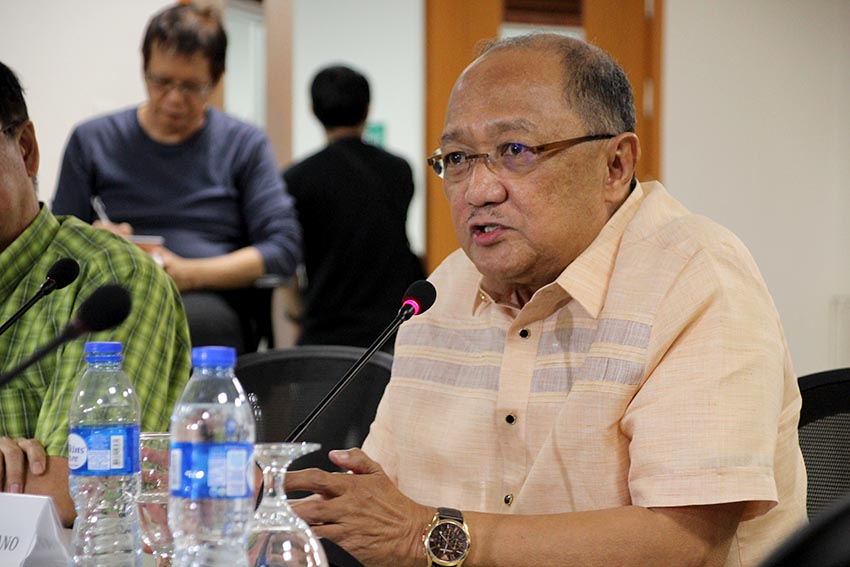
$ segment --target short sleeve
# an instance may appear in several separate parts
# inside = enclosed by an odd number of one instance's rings
[[[784,401],[785,383],[789,380],[786,348],[774,305],[748,253],[722,247],[718,250],[698,252],[684,267],[664,299],[652,331],[649,352],[658,354],[648,362],[649,373],[620,422],[630,441],[629,487],[634,504],[647,507],[681,506],[741,501],[750,502],[744,517],[760,515],[775,505],[778,497],[774,474],[774,460]]]

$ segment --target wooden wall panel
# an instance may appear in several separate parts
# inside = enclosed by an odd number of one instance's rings
[[[482,40],[498,37],[503,11],[501,0],[426,0],[426,30],[425,34],[426,74],[426,146],[429,152],[438,147],[445,119],[445,110],[454,82],[466,66],[475,58],[475,46]],[[449,209],[443,193],[441,181],[431,172],[426,174],[426,266],[430,273],[444,258],[458,247],[451,221]]]
[[[278,165],[282,167],[291,162],[292,145],[292,40],[293,0],[264,0],[263,5],[266,29],[266,102],[266,132],[273,148]]]
[[[644,0],[583,0],[583,25],[586,39],[611,53],[627,73],[634,92],[636,111],[636,131],[641,141],[642,156],[638,166],[638,177],[643,180],[658,179],[660,172],[659,139],[661,48],[661,26],[662,0],[650,0],[649,4]]]

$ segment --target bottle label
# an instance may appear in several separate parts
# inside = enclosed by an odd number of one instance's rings
[[[70,428],[68,440],[68,466],[72,475],[85,476],[117,476],[134,474],[140,472],[139,445],[139,426],[135,424],[129,425],[85,426]]]
[[[253,492],[253,475],[250,474],[250,460],[253,450],[252,443],[206,443],[172,442],[171,447],[169,474],[169,487],[172,496],[190,499],[225,499],[246,498]]]

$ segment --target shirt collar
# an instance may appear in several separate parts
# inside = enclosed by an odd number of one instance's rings
[[[26,229],[4,250],[0,254],[0,301],[8,297],[42,256],[49,246],[60,226],[56,218],[44,204],[40,202],[40,209],[39,213]]]
[[[555,283],[561,287],[583,307],[592,318],[597,318],[602,310],[622,237],[627,226],[633,218],[646,194],[639,183],[628,197],[608,221],[594,240],[558,277]]]
[[[598,317],[602,309],[622,237],[627,226],[637,211],[645,195],[639,182],[633,191],[604,226],[592,243],[559,275],[553,283],[543,287],[535,295],[546,294],[555,299],[562,294],[550,288],[557,286],[577,301],[594,318]],[[472,307],[472,314],[478,314],[484,305],[494,304],[493,300],[481,286],[481,276]]]

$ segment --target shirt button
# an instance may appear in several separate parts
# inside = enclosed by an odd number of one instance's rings
[[[509,506],[512,504],[514,498],[513,494],[506,494],[504,498],[504,503]]]
[[[530,335],[530,331],[527,329],[521,329],[519,332],[519,336],[524,339],[529,337]]]
[[[505,417],[505,421],[509,424],[512,425],[516,423],[517,419],[517,417],[513,414],[509,414]]]

